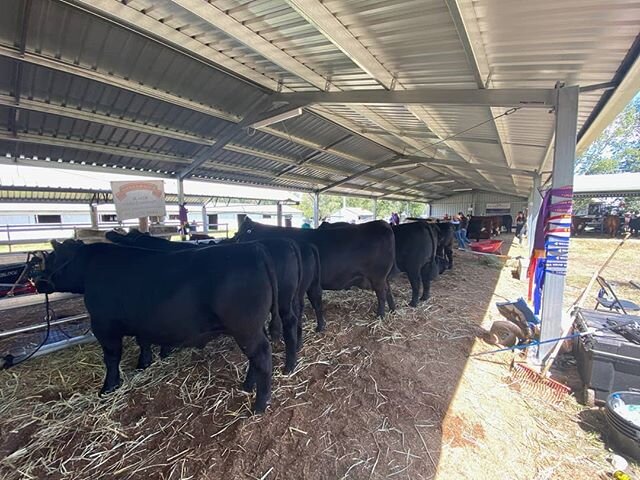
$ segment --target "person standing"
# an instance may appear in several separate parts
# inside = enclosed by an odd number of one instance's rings
[[[466,246],[471,243],[467,236],[467,230],[469,221],[468,217],[465,216],[463,212],[459,212],[458,215],[460,224],[459,231],[459,235],[460,239],[459,242],[462,242],[464,248],[466,249]]]
[[[517,215],[515,220],[516,224],[515,236],[518,238],[520,244],[522,244],[522,237],[523,229],[525,225],[526,221],[523,211],[519,211]]]
[[[188,211],[186,207],[186,203],[184,203],[179,206],[179,212],[178,216],[179,222],[179,231],[181,236],[181,240],[185,241],[186,237],[189,232]]]

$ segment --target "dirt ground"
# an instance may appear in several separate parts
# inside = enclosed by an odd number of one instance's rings
[[[0,374],[0,477],[8,479],[28,478],[237,479],[358,479],[381,478],[416,479],[494,479],[611,478],[604,418],[599,409],[583,409],[570,395],[560,404],[550,403],[510,375],[510,352],[471,360],[466,354],[493,348],[476,337],[494,320],[500,319],[494,302],[525,296],[525,284],[512,278],[509,265],[456,250],[455,267],[433,283],[431,300],[415,309],[405,307],[409,298],[408,282],[400,280],[392,286],[401,309],[383,320],[374,320],[374,294],[365,291],[325,292],[328,331],[316,335],[311,321],[306,323],[305,342],[295,374],[287,377],[278,373],[283,361],[282,346],[276,347],[273,403],[265,416],[249,416],[250,396],[238,390],[247,364],[228,338],[213,342],[204,350],[185,349],[141,372],[134,371],[137,349],[128,341],[122,366],[125,383],[118,392],[101,400],[96,393],[104,377],[101,355],[96,345],[80,346],[37,359]],[[575,298],[595,267],[616,244],[606,239],[573,239],[567,300]],[[605,275],[627,299],[637,294],[622,284],[640,276],[637,240],[627,244]],[[525,253],[523,247],[513,246],[509,253],[513,256]]]

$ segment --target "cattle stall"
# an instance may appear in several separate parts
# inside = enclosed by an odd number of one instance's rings
[[[620,0],[510,2],[451,0],[364,2],[304,0],[23,0],[3,3],[0,30],[0,160],[19,181],[0,181],[9,198],[24,197],[24,190],[109,195],[111,186],[91,187],[95,177],[163,180],[168,203],[189,208],[175,213],[183,228],[200,217],[205,231],[220,220],[209,207],[214,198],[237,198],[244,187],[273,193],[275,212],[253,212],[282,227],[302,193],[314,203],[300,206],[318,228],[325,194],[370,198],[381,210],[389,201],[430,203],[438,208],[498,214],[528,208],[532,226],[545,194],[556,209],[570,210],[574,161],[639,90],[640,84],[640,10],[637,3]],[[523,285],[505,275],[506,260],[454,251],[453,268],[432,279],[430,298],[420,302],[396,263],[395,235],[388,225],[312,240],[313,234],[296,234],[296,241],[316,248],[326,288],[322,298],[326,327],[323,332],[308,320],[315,312],[292,301],[280,319],[280,292],[273,257],[260,242],[163,251],[135,247],[66,242],[37,247],[40,264],[32,279],[42,291],[83,293],[98,343],[86,343],[32,359],[0,373],[0,476],[4,478],[143,479],[234,478],[273,479],[570,477],[597,478],[605,471],[604,454],[583,460],[594,449],[573,421],[571,408],[552,418],[541,398],[527,396],[500,362],[471,361],[467,354],[483,349],[484,322],[495,320],[495,300],[523,295]],[[544,271],[541,340],[557,337],[564,331],[565,276],[562,251],[555,270]],[[533,368],[545,363],[552,345],[545,344],[530,356]],[[47,185],[62,170],[74,175],[73,184]],[[423,249],[424,265],[437,265],[439,249]],[[93,225],[99,200],[83,197]],[[292,372],[282,365],[294,355],[299,360]],[[301,273],[302,253],[288,257]],[[285,344],[278,339],[278,323],[286,328]],[[138,223],[142,230],[155,220],[142,216]],[[244,226],[247,212],[233,212]]]

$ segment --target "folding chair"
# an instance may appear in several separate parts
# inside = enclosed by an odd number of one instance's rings
[[[626,315],[628,311],[634,312],[640,311],[640,306],[632,301],[621,299],[618,298],[610,284],[602,277],[598,275],[597,281],[601,287],[597,296],[595,309],[597,310],[599,306],[601,306],[611,311],[621,312]]]

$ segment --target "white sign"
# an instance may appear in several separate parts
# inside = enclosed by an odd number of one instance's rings
[[[149,216],[166,216],[164,185],[163,180],[138,180],[136,181],[112,181],[111,185],[118,221]]]
[[[486,205],[486,209],[489,210],[510,210],[512,204],[508,203],[487,203]]]

